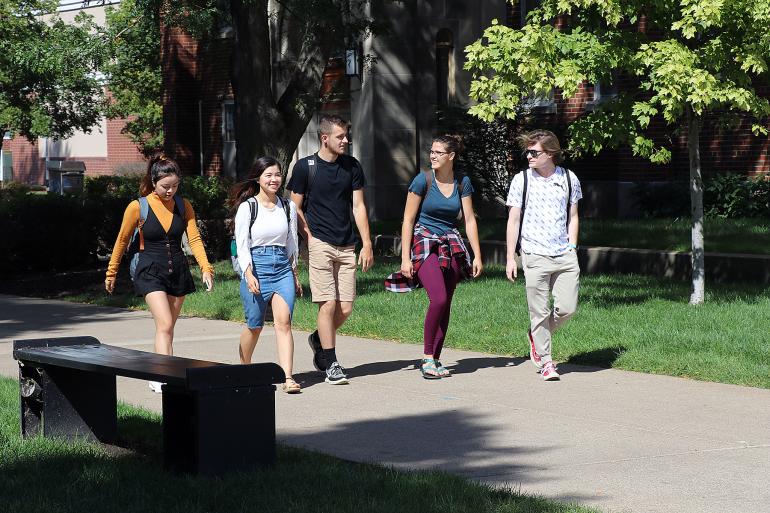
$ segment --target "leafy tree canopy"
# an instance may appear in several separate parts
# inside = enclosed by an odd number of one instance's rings
[[[122,0],[117,8],[107,8],[104,31],[105,71],[110,93],[105,114],[111,118],[129,118],[123,130],[146,156],[162,148],[163,144],[163,118],[160,40],[159,0]]]
[[[739,114],[753,119],[754,134],[768,134],[766,121],[770,113],[770,102],[757,93],[757,84],[767,73],[770,54],[770,3],[766,0],[656,0],[652,1],[620,0],[543,0],[541,6],[530,13],[526,25],[518,31],[495,23],[485,31],[484,37],[466,48],[466,68],[474,72],[471,94],[478,102],[470,112],[486,121],[498,117],[513,119],[517,114],[516,107],[530,97],[547,96],[557,87],[565,98],[574,97],[582,83],[610,83],[622,77],[624,84],[617,97],[577,120],[569,127],[570,147],[574,155],[597,153],[606,147],[629,145],[635,154],[656,162],[668,162],[671,157],[670,148],[653,141],[645,132],[655,118],[675,128],[685,119],[688,112],[699,118],[710,111],[720,113],[723,119]]]
[[[103,94],[100,80],[95,71],[99,69],[101,60],[100,41],[90,17],[80,14],[73,23],[64,23],[55,12],[58,4],[55,0],[0,0],[0,132],[10,132],[32,139],[41,136],[68,137],[75,129],[89,131],[99,119]]]

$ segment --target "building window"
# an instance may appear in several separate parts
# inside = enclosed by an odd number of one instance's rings
[[[455,75],[454,54],[453,33],[448,29],[442,29],[437,33],[436,40],[436,72],[437,110],[444,110],[455,96]]]
[[[222,136],[224,142],[235,142],[235,105],[233,100],[229,100],[224,102],[223,101],[222,124]]]

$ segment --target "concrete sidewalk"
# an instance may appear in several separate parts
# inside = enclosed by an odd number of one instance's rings
[[[508,486],[528,493],[595,506],[606,511],[661,512],[770,512],[770,391],[628,372],[569,365],[560,365],[561,382],[544,383],[527,360],[447,349],[442,359],[455,373],[449,380],[423,381],[414,366],[422,350],[418,346],[340,336],[337,353],[352,379],[350,386],[329,386],[313,368],[305,333],[296,331],[295,377],[305,389],[298,397],[277,393],[277,428],[279,441],[357,461],[376,462],[403,468],[437,468],[490,484]],[[10,344],[13,339],[59,336],[91,335],[105,343],[152,351],[153,323],[149,313],[0,295],[0,374],[17,377]],[[177,325],[175,345],[176,355],[233,363],[237,361],[237,340],[241,324],[184,317]],[[144,382],[120,379],[117,394],[125,401],[160,411],[161,397],[150,392]],[[255,353],[255,361],[276,361],[273,332],[266,328]]]

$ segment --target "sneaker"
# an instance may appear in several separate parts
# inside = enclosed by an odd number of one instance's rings
[[[342,367],[338,362],[334,362],[326,371],[326,375],[325,382],[331,384],[335,385],[348,384],[349,382],[346,376]]]
[[[313,362],[314,368],[318,371],[324,371],[326,368],[326,363],[323,354],[320,340],[317,330],[308,336],[308,342],[310,347],[313,354]]]
[[[555,366],[552,361],[548,361],[543,367],[541,373],[544,381],[550,381],[559,380],[560,378]]]
[[[150,381],[148,384],[150,390],[156,393],[162,393],[162,385],[164,385],[165,384],[160,382],[154,381]]]
[[[529,341],[530,349],[530,359],[533,364],[539,369],[543,368],[543,364],[541,358],[538,354],[535,349],[534,341],[531,330],[528,330],[527,336]]]

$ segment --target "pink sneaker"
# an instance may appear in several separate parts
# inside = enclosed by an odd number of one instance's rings
[[[560,379],[558,372],[556,370],[555,366],[552,361],[548,361],[543,367],[541,373],[544,381],[552,381]]]
[[[537,353],[535,349],[534,340],[530,329],[527,334],[529,342],[530,350],[530,359],[533,364],[539,369],[543,366],[541,358]]]

